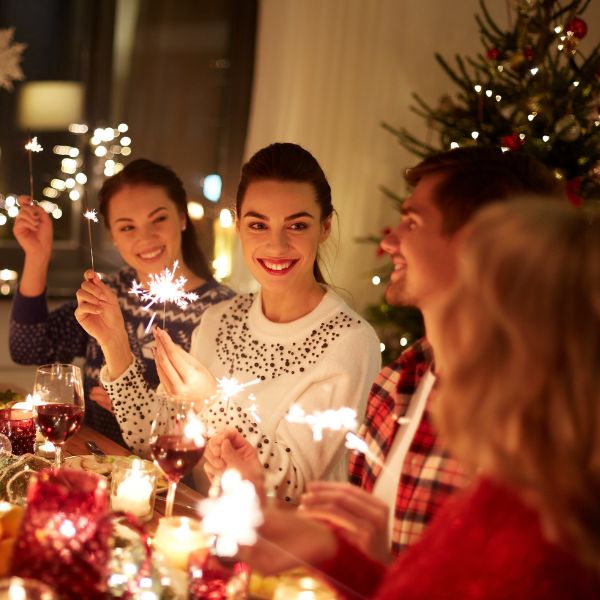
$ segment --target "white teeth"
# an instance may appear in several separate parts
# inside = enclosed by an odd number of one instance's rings
[[[152,252],[144,253],[140,253],[139,256],[143,259],[151,259],[156,257],[162,253],[163,249],[164,248],[160,248]]]
[[[292,263],[292,261],[291,261],[284,263],[271,263],[265,260],[263,260],[264,263],[267,268],[271,270],[280,271],[284,270],[290,267]]]

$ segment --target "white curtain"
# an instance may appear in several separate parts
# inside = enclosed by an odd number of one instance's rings
[[[385,120],[398,127],[403,126],[421,136],[428,136],[426,124],[409,110],[413,90],[435,105],[440,96],[454,88],[432,56],[437,50],[449,59],[457,52],[473,54],[481,48],[473,15],[479,11],[477,0],[272,0],[261,0],[254,88],[245,157],[273,141],[291,141],[301,144],[313,153],[324,168],[333,190],[333,203],[339,216],[339,230],[334,240],[329,241],[324,255],[332,283],[345,293],[349,302],[359,310],[380,298],[383,290],[370,284],[372,272],[386,263],[386,258],[376,258],[375,246],[356,243],[356,237],[379,233],[383,227],[392,225],[399,219],[392,203],[377,189],[382,185],[404,194],[403,170],[419,160],[400,147],[394,137],[381,128],[380,121]],[[507,6],[505,2],[489,2],[498,18],[505,22]],[[238,289],[247,287],[248,277],[238,268],[232,283]]]

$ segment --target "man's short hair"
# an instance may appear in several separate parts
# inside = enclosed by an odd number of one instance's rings
[[[513,151],[503,152],[498,147],[482,146],[473,146],[448,151],[428,157],[414,167],[406,170],[405,179],[413,187],[424,177],[441,174],[445,175],[435,189],[433,200],[442,214],[443,233],[451,235],[467,223],[478,209],[493,202],[507,199],[518,194],[542,196],[564,197],[564,186],[546,166],[528,154]]]

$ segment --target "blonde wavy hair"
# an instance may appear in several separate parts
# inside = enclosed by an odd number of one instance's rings
[[[489,206],[476,215],[467,230],[456,285],[443,312],[443,326],[436,354],[441,383],[435,409],[439,429],[455,456],[468,465],[512,486],[523,499],[538,510],[547,535],[574,549],[583,561],[600,569],[600,213],[586,213],[560,203],[518,201]]]

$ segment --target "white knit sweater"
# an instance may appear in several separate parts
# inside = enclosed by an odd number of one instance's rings
[[[242,383],[260,380],[231,400],[218,400],[205,411],[206,422],[213,431],[225,427],[235,427],[257,448],[259,459],[264,466],[268,485],[274,487],[278,497],[295,500],[303,492],[308,481],[318,479],[346,479],[346,452],[344,448],[344,432],[325,431],[323,441],[314,441],[311,430],[307,425],[289,423],[284,418],[291,405],[297,403],[308,413],[344,407],[356,408],[359,422],[362,418],[370,387],[380,367],[379,341],[372,327],[346,305],[338,295],[328,289],[318,306],[304,317],[288,323],[274,323],[263,315],[260,294],[239,296],[209,308],[193,334],[190,353],[207,366],[216,377],[233,377]],[[128,444],[141,454],[147,453],[149,429],[156,403],[154,395],[143,382],[135,362],[118,380],[108,382],[103,371],[102,381],[113,401],[114,410]]]

